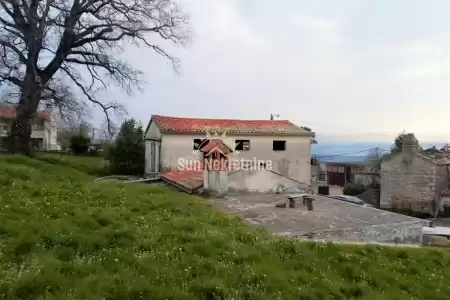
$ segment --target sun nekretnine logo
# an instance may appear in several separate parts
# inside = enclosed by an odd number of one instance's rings
[[[209,170],[246,170],[250,171],[261,170],[272,170],[272,160],[261,160],[254,157],[251,159],[240,157],[238,157],[242,151],[236,150],[238,141],[228,137],[226,130],[214,129],[206,131],[205,139],[195,139],[193,152],[195,159],[178,158],[178,166],[179,170],[201,171],[207,166]],[[221,155],[219,159],[210,159],[212,153]]]
[[[218,144],[221,142],[231,150],[232,150],[231,155],[232,155],[235,156],[239,155],[239,151],[235,150],[235,145],[234,140],[229,138],[226,134],[226,130],[221,130],[216,129],[206,131],[206,135],[205,139],[199,139],[194,141],[194,147],[193,154],[200,156],[201,154],[201,149],[207,145],[207,144],[212,143]],[[213,151],[217,151],[226,156],[230,155],[224,152],[220,147],[214,147],[209,150],[207,154]]]

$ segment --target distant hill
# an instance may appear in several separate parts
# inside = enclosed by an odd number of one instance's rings
[[[370,149],[379,148],[386,151],[390,151],[392,143],[386,142],[346,142],[348,141],[342,142],[337,141],[335,142],[328,142],[320,143],[319,139],[319,143],[312,145],[312,153],[314,156],[323,157],[331,160],[335,160],[339,161],[344,160],[352,160],[359,161],[364,160],[364,158],[370,151],[364,151]],[[445,143],[439,142],[433,143],[421,144],[421,147],[425,149],[435,146],[440,149]]]
[[[319,159],[321,163],[358,163],[358,164],[366,162],[369,159],[367,158],[369,157],[361,155],[363,156],[338,156],[326,157],[328,156],[322,157],[318,156]]]
[[[348,142],[326,142],[322,143],[318,142],[320,143],[312,145],[312,152],[314,155],[321,156],[335,155],[346,154],[356,156],[365,156],[368,152],[362,153],[355,153],[370,149],[379,148],[389,150],[391,147],[391,143],[381,142],[354,142],[356,143]]]

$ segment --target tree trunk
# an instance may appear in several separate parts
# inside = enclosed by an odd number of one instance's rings
[[[41,88],[32,72],[27,72],[27,73],[23,82],[20,99],[16,108],[16,118],[12,124],[9,139],[9,151],[13,153],[19,153],[27,155],[31,155],[33,152],[31,145],[31,140],[32,126],[35,119],[36,113],[39,104]]]

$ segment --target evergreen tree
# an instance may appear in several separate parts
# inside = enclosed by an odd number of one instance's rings
[[[391,154],[401,152],[403,147],[403,138],[405,134],[403,131],[402,133],[398,134],[399,135],[395,138],[394,143],[391,148]]]
[[[117,137],[108,154],[112,171],[117,174],[138,175],[144,174],[145,156],[144,135],[142,126],[133,119],[123,121]]]

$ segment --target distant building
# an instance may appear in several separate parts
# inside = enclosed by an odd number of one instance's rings
[[[57,142],[57,127],[52,110],[43,110],[38,111],[37,116],[33,122],[32,127],[31,142],[33,147],[39,150],[59,150]],[[16,117],[16,109],[12,107],[0,107],[0,149],[5,150],[6,148],[6,140],[11,129],[11,125]]]
[[[403,147],[402,151],[383,161],[381,165],[380,179],[381,193],[380,205],[382,209],[398,210],[435,215],[441,209],[440,204],[441,192],[449,188],[449,173],[450,159],[447,154],[430,156],[419,152],[419,144],[413,133],[410,133],[403,136]]]
[[[326,169],[321,173],[326,173],[328,185],[334,185],[338,186],[343,187],[349,183],[356,183],[356,174],[367,171],[369,162],[371,161],[367,161],[366,157],[362,156],[358,157],[357,156],[347,157],[343,156],[337,157],[329,156],[331,157],[317,157],[317,160],[323,165],[325,165],[324,169]]]

